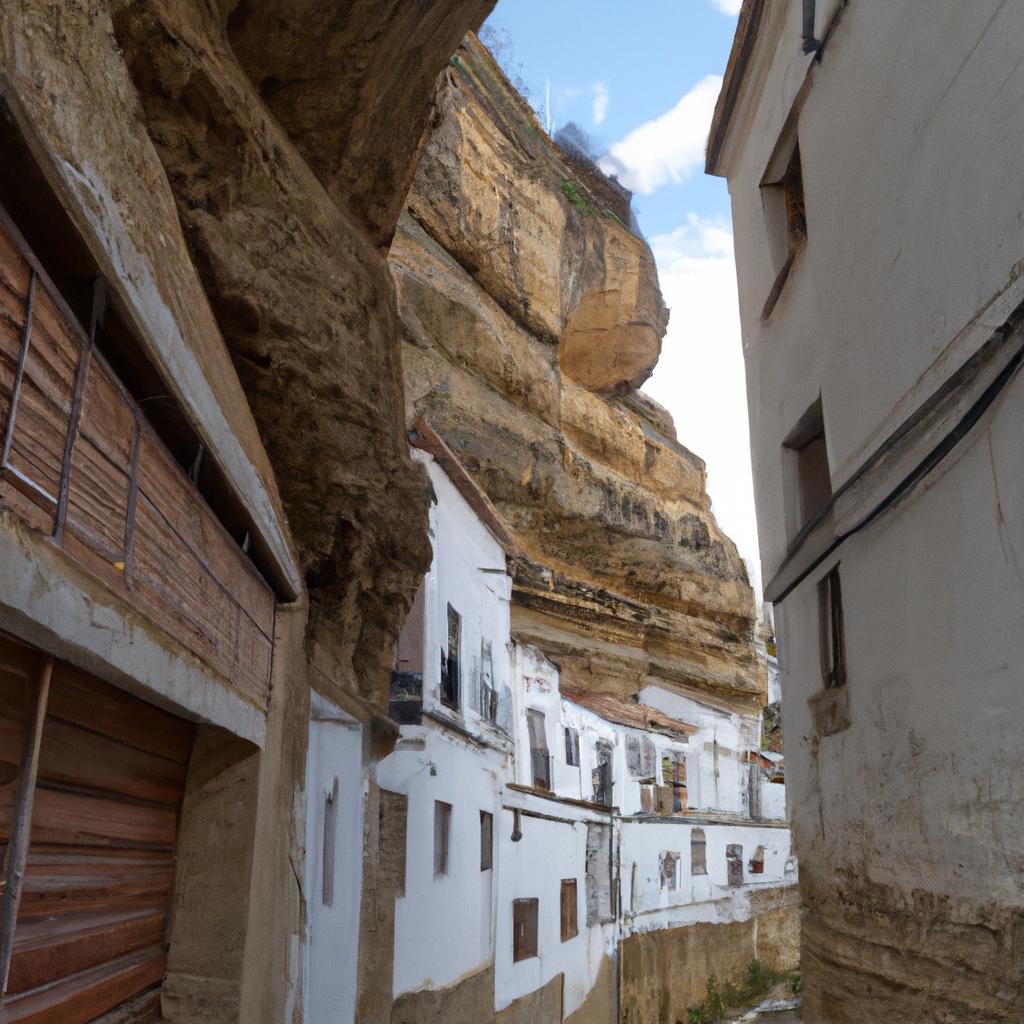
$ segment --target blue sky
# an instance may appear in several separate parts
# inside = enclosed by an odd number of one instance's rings
[[[712,111],[732,42],[740,0],[540,0],[500,0],[487,23],[507,42],[507,51],[499,56],[510,72],[522,80],[543,122],[549,117],[555,130],[572,120],[591,137],[606,169],[613,169],[632,190],[640,227],[654,249],[663,292],[673,314],[658,367],[644,389],[673,412],[680,441],[706,460],[715,518],[737,543],[759,585],[759,571],[728,192],[724,181],[703,174],[703,152]]]

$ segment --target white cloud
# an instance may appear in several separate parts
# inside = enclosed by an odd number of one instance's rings
[[[639,126],[614,145],[600,161],[601,168],[607,173],[617,175],[620,181],[634,192],[648,195],[666,183],[679,184],[703,164],[705,146],[716,102],[722,83],[721,75],[709,75],[696,84],[671,110]]]
[[[737,16],[740,12],[743,0],[712,0],[713,6],[724,14],[731,16]]]
[[[600,81],[592,84],[591,88],[593,93],[592,108],[592,117],[594,125],[600,125],[605,121],[610,101],[610,95],[607,87],[605,83]]]
[[[727,221],[705,220],[691,213],[677,230],[651,239],[664,296],[672,312],[661,358],[644,389],[673,413],[680,442],[704,459],[708,468],[708,487],[718,524],[736,543],[749,568],[754,586],[760,593],[760,568],[751,472],[745,381],[731,229]]]

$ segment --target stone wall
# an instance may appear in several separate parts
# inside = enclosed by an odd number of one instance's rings
[[[797,891],[792,889],[767,890],[752,895],[752,917],[745,921],[694,924],[685,927],[633,934],[622,943],[622,1024],[672,1024],[685,1019],[687,1009],[698,1005],[705,999],[707,979],[712,975],[720,981],[741,982],[752,960],[757,957],[775,970],[785,971],[797,968],[800,962],[800,914]]]

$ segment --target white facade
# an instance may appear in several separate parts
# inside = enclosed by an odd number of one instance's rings
[[[1024,713],[1020,692],[1024,494],[1020,442],[1024,387],[1016,368],[1024,349],[1020,174],[1024,122],[1023,7],[994,0],[967,3],[875,0],[816,3],[816,56],[801,48],[801,3],[745,3],[747,40],[739,38],[711,139],[709,170],[728,177],[732,203],[763,576],[778,628],[792,824],[803,867],[804,980],[808,1015],[822,1021],[1022,1020],[1021,941],[1016,930],[1021,901],[1016,852],[1024,847],[1018,744]],[[801,466],[809,411],[821,431],[826,493],[808,510]],[[780,173],[798,148],[805,227],[801,242],[778,212]],[[842,652],[842,684],[829,678],[838,634]],[[827,596],[835,579],[842,603]],[[792,259],[784,275],[788,231]],[[966,970],[959,950],[973,950]]]
[[[563,976],[563,1014],[578,1010],[595,985],[602,965],[632,931],[750,918],[750,891],[793,883],[796,871],[785,823],[749,820],[749,754],[759,749],[759,718],[732,714],[661,688],[649,687],[640,697],[649,710],[612,699],[604,716],[560,693],[558,670],[538,649],[513,642],[509,626],[510,579],[501,542],[483,523],[464,493],[428,454],[414,453],[428,471],[436,499],[430,515],[435,557],[397,651],[391,714],[403,722],[397,747],[376,769],[379,787],[408,798],[404,886],[396,901],[393,995],[448,988],[493,965],[496,1011]],[[536,918],[536,945],[515,956],[514,917],[517,901],[526,901]],[[671,815],[672,778],[665,778],[663,758],[680,759],[689,793],[678,815]],[[707,868],[695,874],[691,860],[691,836],[700,828]],[[742,847],[742,875],[729,879],[726,847]],[[672,884],[661,876],[665,852],[680,854]],[[575,929],[563,935],[563,898],[575,904]],[[447,854],[439,871],[439,820],[447,821]],[[481,826],[493,827],[488,867],[482,858]],[[457,696],[445,674],[454,654],[460,664]],[[458,651],[452,650],[450,608],[458,615]],[[659,816],[653,803],[658,790],[671,808]],[[608,789],[602,789],[602,762],[609,764]],[[488,688],[498,695],[491,702],[481,697]]]

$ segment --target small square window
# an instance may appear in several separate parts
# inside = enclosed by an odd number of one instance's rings
[[[538,898],[525,898],[513,900],[513,961],[518,962],[538,955],[537,947],[539,902]]]

